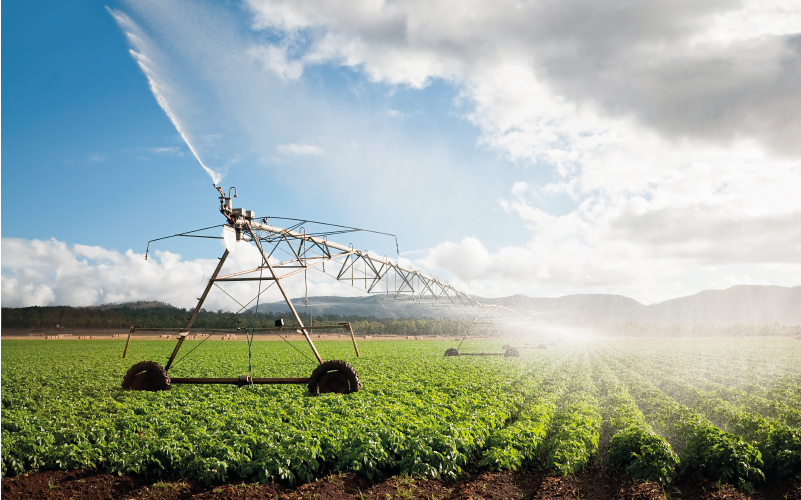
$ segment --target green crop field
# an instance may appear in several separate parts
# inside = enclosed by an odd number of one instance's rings
[[[165,361],[174,344],[166,342],[133,342],[127,359],[121,359],[121,341],[2,341],[2,474],[7,477],[34,470],[92,468],[119,473],[193,477],[205,482],[248,481],[299,483],[336,471],[355,471],[370,478],[407,472],[431,477],[456,477],[467,466],[494,470],[537,466],[567,475],[598,459],[610,468],[626,470],[632,477],[667,482],[686,471],[699,469],[710,478],[747,488],[765,481],[801,475],[801,341],[789,339],[617,340],[551,345],[547,350],[521,349],[520,357],[442,357],[451,343],[432,341],[362,341],[357,359],[349,342],[319,342],[323,358],[348,360],[359,372],[364,390],[355,394],[310,396],[304,386],[174,386],[169,392],[126,392],[119,387],[123,373],[137,360]],[[208,342],[169,371],[172,376],[234,376],[248,372],[246,342]],[[252,376],[307,377],[315,366],[284,342],[254,342]],[[462,350],[500,350],[497,341]],[[187,350],[198,344],[189,340]]]

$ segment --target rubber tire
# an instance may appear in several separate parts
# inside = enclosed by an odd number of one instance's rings
[[[165,369],[160,364],[150,361],[141,361],[130,368],[123,377],[122,388],[127,390],[146,391],[163,391],[171,389],[171,381]]]
[[[460,354],[457,348],[450,348],[446,350],[444,356],[448,357],[453,356],[459,356]]]
[[[515,348],[511,347],[505,351],[504,354],[505,357],[519,357],[519,351]]]
[[[356,371],[349,363],[339,360],[330,360],[324,362],[316,367],[309,378],[308,387],[309,392],[313,394],[335,393],[342,394],[346,394],[361,391],[361,383],[358,375]]]

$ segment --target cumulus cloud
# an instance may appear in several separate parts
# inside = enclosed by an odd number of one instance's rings
[[[522,167],[494,216],[514,220],[518,242],[500,244],[466,234],[438,244],[415,264],[449,276],[470,292],[487,295],[572,293],[585,291],[625,293],[644,301],[673,297],[730,282],[801,284],[799,217],[801,210],[801,113],[801,4],[792,0],[652,0],[636,3],[614,0],[601,4],[587,0],[517,2],[480,0],[461,5],[413,0],[394,2],[307,0],[248,0],[253,28],[268,41],[241,51],[241,44],[210,43],[200,67],[246,58],[266,71],[224,95],[248,95],[246,102],[260,102],[260,95],[249,93],[262,79],[281,82],[268,87],[272,106],[298,107],[291,93],[309,65],[346,66],[375,82],[424,89],[434,80],[444,80],[457,91],[455,110],[480,131],[479,143]],[[325,156],[334,163],[346,136],[325,142],[318,133],[280,136],[264,155],[274,163],[285,163],[290,156]],[[130,2],[162,13],[152,19],[187,18],[193,9],[168,9],[155,2]],[[47,297],[46,281],[27,280],[14,286],[29,286],[29,295]],[[398,178],[445,175],[427,167]],[[495,173],[464,171],[464,177],[484,178]],[[205,32],[192,38],[194,46],[205,44]],[[390,143],[379,142],[382,161]],[[234,70],[212,70],[216,78]],[[330,123],[342,124],[339,112]],[[444,203],[464,202],[443,196]],[[7,278],[21,280],[21,272]]]
[[[528,242],[522,245],[503,246],[492,252],[479,239],[468,237],[457,243],[445,241],[417,262],[428,269],[442,272],[473,293],[488,295],[518,293],[550,295],[557,293],[622,293],[646,302],[665,299],[707,288],[742,283],[771,283],[789,286],[801,284],[801,201],[791,191],[801,186],[801,168],[796,164],[766,172],[758,167],[731,169],[725,164],[703,164],[664,172],[662,176],[643,176],[642,183],[630,183],[628,187],[638,186],[639,194],[611,187],[583,197],[575,208],[562,215],[549,214],[536,205],[550,186],[532,187],[522,181],[512,185],[509,198],[500,200],[500,206],[511,216],[517,217],[528,229]]]
[[[251,47],[248,52],[251,57],[261,62],[264,67],[273,72],[285,80],[296,80],[303,74],[303,66],[302,62],[296,60],[292,60],[288,54],[289,46],[285,44],[281,46],[272,45]]]
[[[792,193],[801,189],[801,116],[795,111],[801,107],[801,6],[797,2],[748,0],[613,2],[472,2],[468,8],[455,8],[444,2],[351,3],[345,8],[334,2],[250,0],[255,29],[278,32],[293,40],[306,40],[308,50],[296,59],[304,64],[332,62],[359,69],[371,80],[420,88],[439,78],[456,85],[463,117],[481,129],[480,143],[519,164],[553,170],[552,182],[533,182],[524,174],[498,206],[528,227],[528,242],[489,251],[494,243],[470,237],[436,246],[419,264],[449,274],[469,290],[484,294],[624,291],[645,301],[700,289],[727,275],[778,276],[792,284],[798,279],[801,201]],[[740,266],[758,266],[742,273]]]
[[[53,239],[47,241],[2,238],[2,307],[17,307],[59,305],[85,306],[146,300],[158,300],[180,307],[194,307],[217,264],[217,258],[186,260],[173,252],[153,251],[146,261],[143,255],[129,250],[122,252],[95,246],[72,245]],[[313,295],[358,295],[359,291],[326,277],[309,273],[308,292]],[[222,273],[254,268],[259,262],[259,254],[254,245],[240,243],[236,252],[228,258]],[[227,283],[222,287],[244,305],[258,294],[256,285],[240,283]],[[215,288],[203,306],[208,309],[239,310],[239,305],[221,291]],[[283,285],[291,297],[302,297],[306,290],[302,276],[286,279]],[[274,286],[262,295],[260,303],[283,300],[279,292]]]
[[[801,93],[796,83],[801,75],[801,8],[795,1],[723,0],[704,2],[657,0],[636,3],[614,0],[601,4],[587,0],[556,2],[471,1],[469,8],[455,8],[447,2],[350,2],[345,6],[332,1],[249,0],[256,29],[276,31],[290,39],[306,39],[309,49],[295,60],[308,64],[333,61],[363,70],[373,80],[422,88],[436,77],[464,84],[466,95],[480,107],[489,99],[504,101],[504,92],[517,86],[542,87],[521,103],[526,107],[540,101],[546,112],[555,99],[538,99],[537,93],[560,97],[565,103],[592,108],[606,117],[630,117],[670,138],[701,138],[725,143],[743,137],[755,139],[778,154],[801,155],[799,140]],[[492,81],[503,75],[501,88]],[[503,129],[502,123],[492,120],[490,125]],[[509,68],[518,74],[510,79]]]
[[[628,240],[636,239],[655,256],[667,256],[685,259],[694,259],[711,264],[734,262],[777,263],[801,263],[801,212],[763,216],[747,216],[715,206],[699,204],[692,206],[683,206],[651,210],[640,213],[627,209],[612,220],[610,226],[616,237]]]

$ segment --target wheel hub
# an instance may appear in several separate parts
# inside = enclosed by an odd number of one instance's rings
[[[330,371],[323,375],[318,383],[319,391],[321,393],[329,393],[346,394],[350,392],[348,377],[340,371]]]

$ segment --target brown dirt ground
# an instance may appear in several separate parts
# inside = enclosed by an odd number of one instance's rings
[[[696,474],[683,478],[669,492],[652,483],[634,481],[621,473],[615,473],[596,465],[579,473],[565,477],[556,477],[545,471],[526,469],[513,472],[467,472],[455,481],[413,478],[408,476],[397,476],[376,481],[371,481],[352,473],[331,475],[305,485],[289,487],[272,484],[265,485],[244,483],[204,486],[193,480],[170,479],[160,480],[135,476],[116,476],[92,470],[64,471],[46,471],[2,480],[2,498],[7,499],[160,499],[167,500],[190,499],[253,499],[272,498],[289,500],[320,499],[377,499],[384,500],[427,499],[475,500],[482,499],[635,499],[639,500],[668,498],[677,500],[732,499],[770,500],[775,499],[801,500],[801,481],[793,480],[771,483],[751,495],[728,486],[723,487]]]

